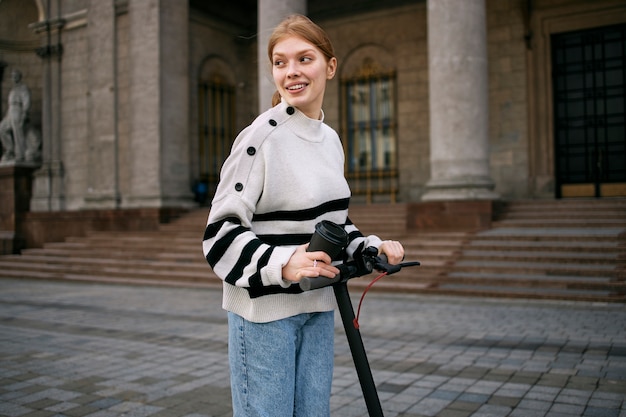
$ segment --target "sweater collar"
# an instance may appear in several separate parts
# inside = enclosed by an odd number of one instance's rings
[[[289,115],[284,124],[288,127],[300,138],[310,142],[321,142],[323,139],[322,127],[324,118],[324,113],[321,109],[321,117],[317,120],[309,118],[302,112],[295,107],[292,106],[283,99],[276,107],[284,114]]]

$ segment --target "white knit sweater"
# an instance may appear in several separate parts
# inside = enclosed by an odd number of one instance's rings
[[[204,255],[216,274],[224,280],[223,307],[253,322],[267,322],[307,312],[330,311],[336,306],[331,287],[302,293],[297,285],[283,279],[281,273],[297,246],[308,242],[314,230],[315,224],[322,220],[329,220],[344,226],[350,235],[350,242],[346,251],[351,257],[358,245],[365,240],[365,246],[380,246],[380,239],[375,236],[364,237],[348,219],[350,191],[344,176],[344,158],[343,149],[336,132],[321,120],[312,120],[284,101],[262,114],[236,138],[230,155],[222,167],[221,178],[211,208],[203,241]]]

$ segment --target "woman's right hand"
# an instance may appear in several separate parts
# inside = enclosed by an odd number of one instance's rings
[[[331,264],[332,261],[329,255],[322,251],[308,252],[306,250],[309,244],[307,243],[298,247],[282,270],[283,279],[293,282],[298,282],[304,277],[312,278],[321,277],[333,278],[340,272],[337,268]]]

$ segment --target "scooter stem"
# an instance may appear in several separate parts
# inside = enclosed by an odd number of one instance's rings
[[[370,417],[384,417],[381,405],[373,378],[360,332],[354,325],[355,316],[347,285],[345,281],[333,285],[334,292],[349,345],[368,411]]]

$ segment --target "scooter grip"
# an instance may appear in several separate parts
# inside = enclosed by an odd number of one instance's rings
[[[341,275],[339,274],[333,278],[319,277],[313,278],[305,277],[300,280],[299,283],[300,288],[304,291],[308,291],[325,287],[332,285],[340,281]]]

